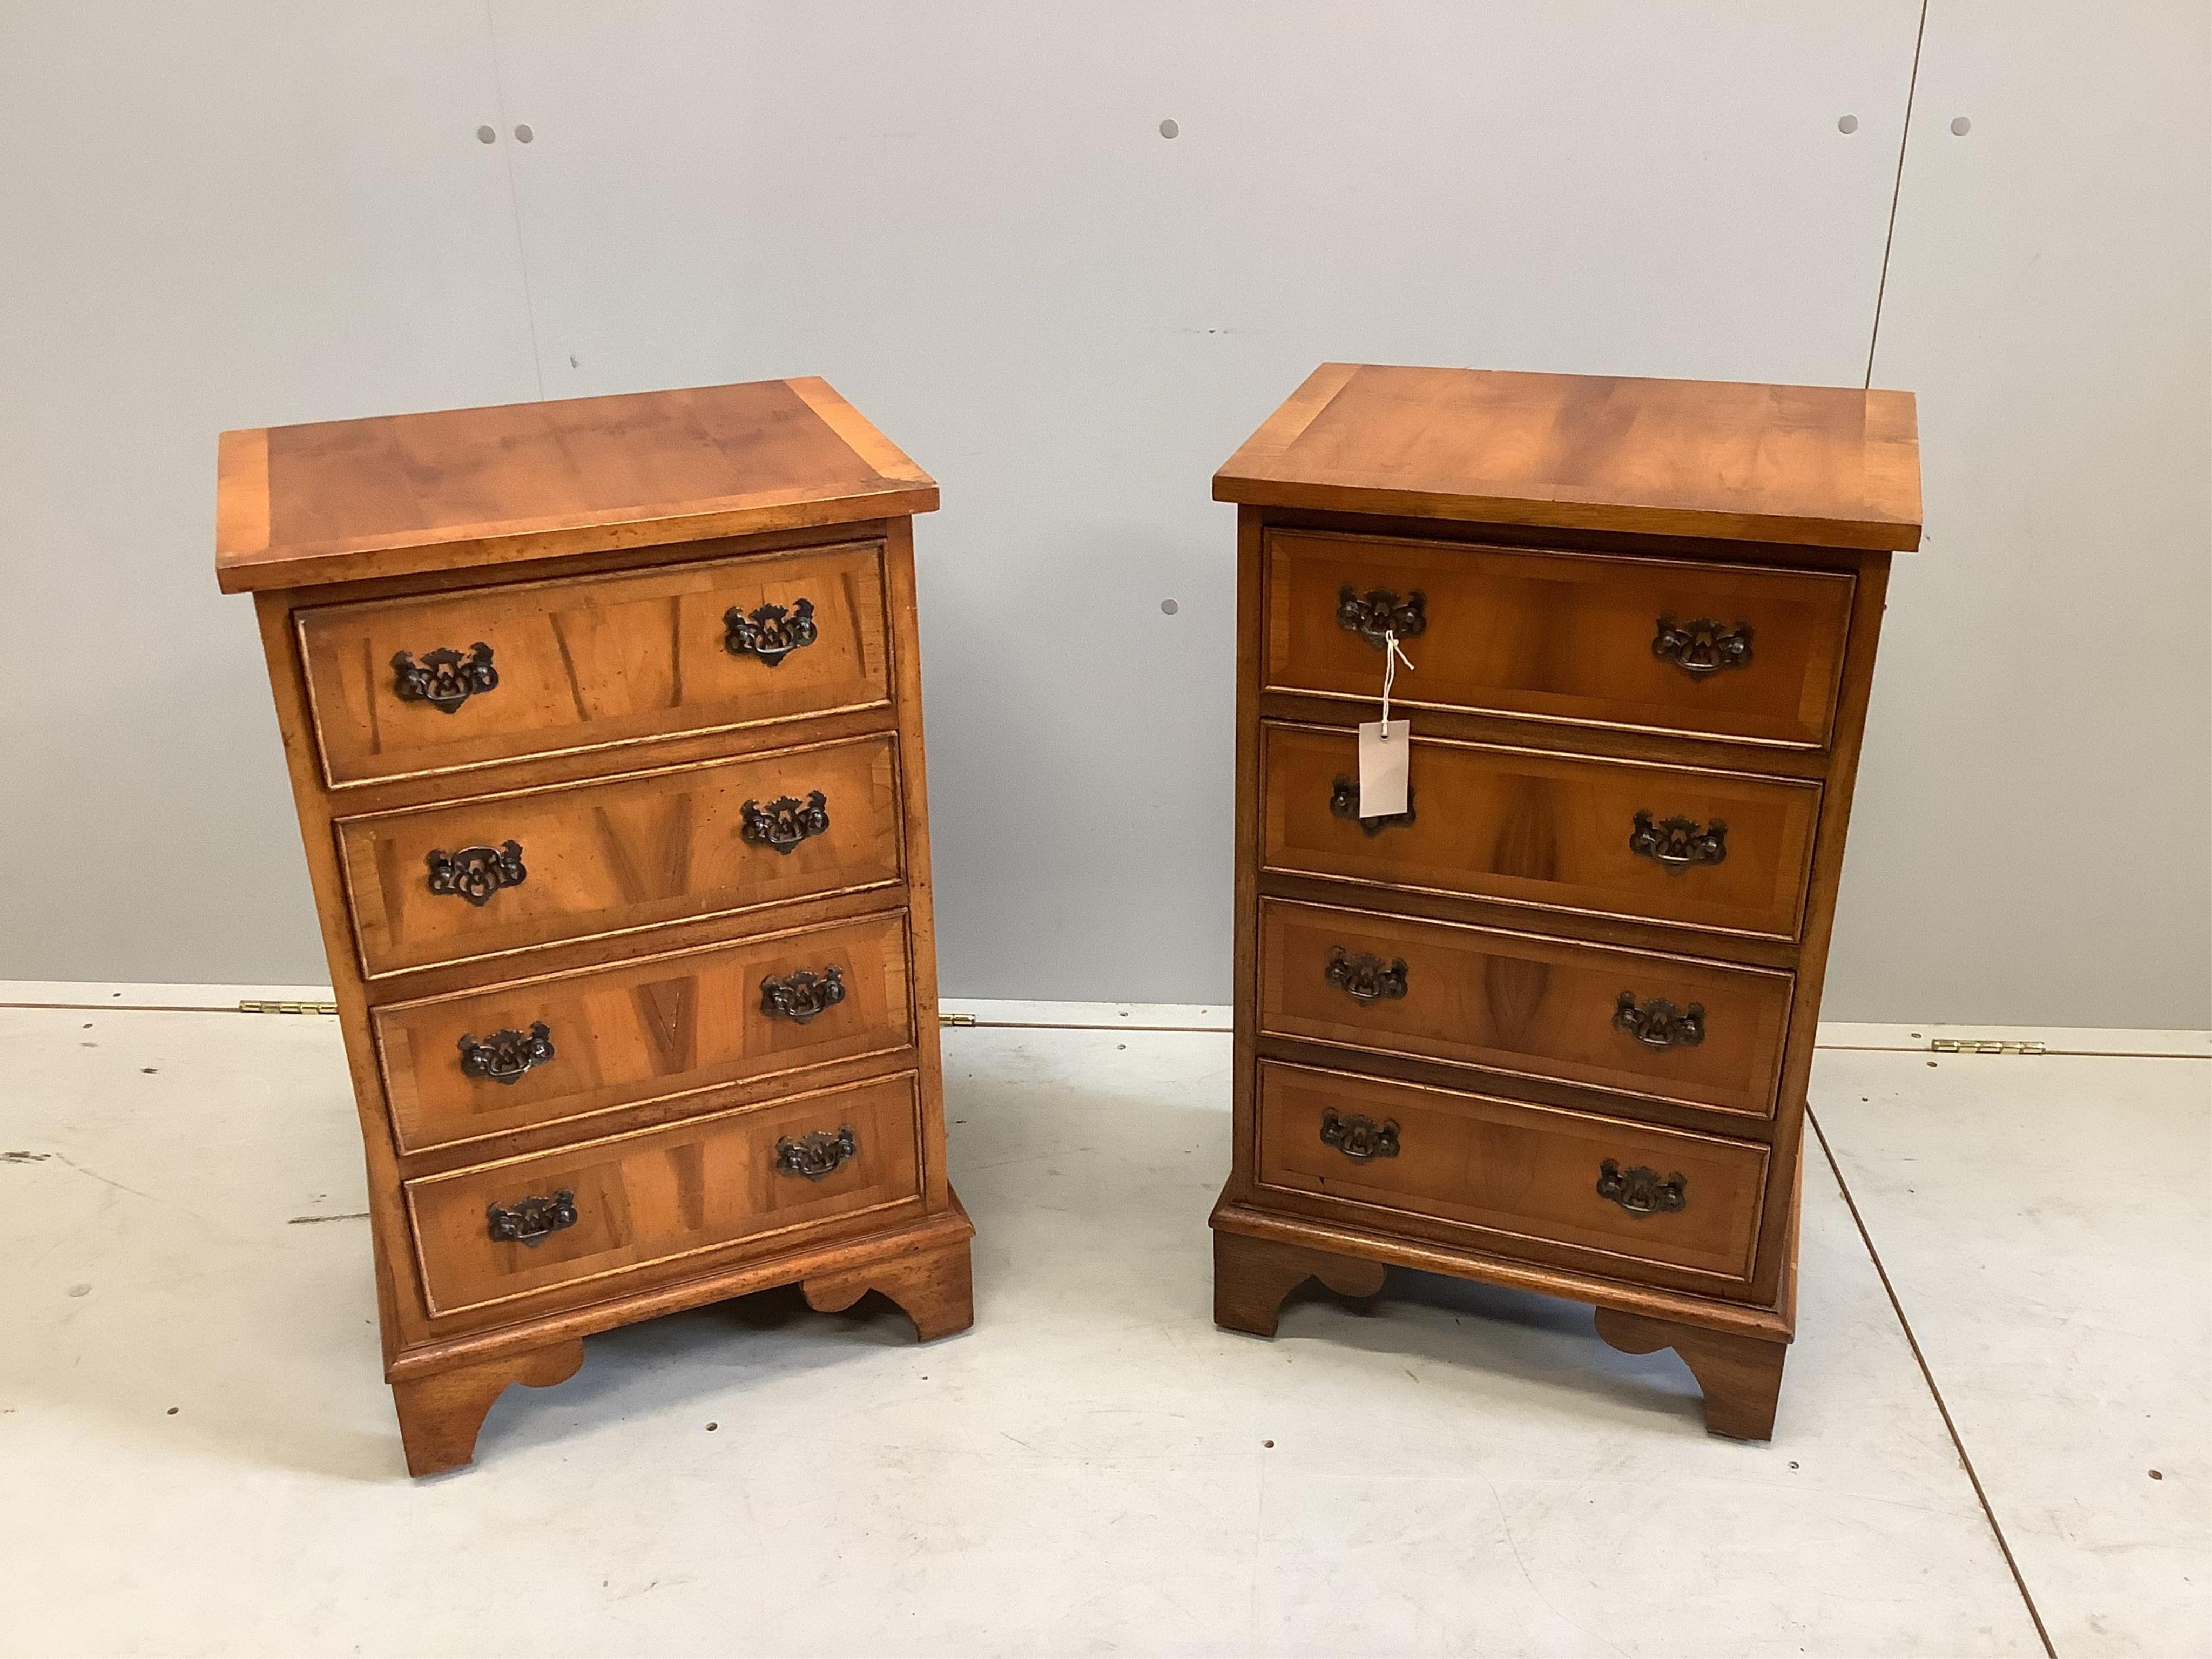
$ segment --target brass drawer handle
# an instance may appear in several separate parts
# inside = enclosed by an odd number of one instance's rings
[[[1401,999],[1406,997],[1408,966],[1402,957],[1387,964],[1373,954],[1348,955],[1341,945],[1332,948],[1325,969],[1325,978],[1361,1004],[1370,1004],[1382,999]]]
[[[839,967],[831,964],[818,974],[801,969],[783,978],[769,975],[762,981],[762,1011],[769,1016],[785,1018],[801,1026],[845,1000],[846,989]]]
[[[533,1248],[556,1231],[574,1225],[578,1218],[572,1190],[562,1189],[550,1197],[533,1196],[521,1199],[511,1208],[495,1204],[488,1206],[489,1237],[495,1242],[513,1242]]]
[[[1632,992],[1624,991],[1620,996],[1612,1021],[1614,1029],[1654,1048],[1663,1048],[1674,1046],[1698,1046],[1705,1036],[1704,1005],[1693,1002],[1683,1010],[1661,998],[1639,1006]]]
[[[783,606],[767,603],[748,615],[734,605],[725,613],[725,647],[732,655],[751,654],[769,667],[778,666],[792,652],[814,643],[819,635],[811,600],[800,597],[788,611]]]
[[[460,1068],[465,1075],[512,1086],[533,1067],[552,1061],[556,1055],[547,1024],[535,1021],[526,1033],[510,1029],[499,1030],[481,1041],[470,1034],[459,1038]]]
[[[1686,1178],[1678,1171],[1662,1179],[1655,1170],[1640,1164],[1623,1172],[1613,1159],[1602,1159],[1595,1191],[1600,1197],[1614,1202],[1629,1213],[1640,1218],[1661,1213],[1680,1212],[1686,1208]]]
[[[1650,811],[1638,811],[1635,815],[1628,846],[1632,854],[1646,857],[1670,869],[1678,870],[1700,864],[1717,864],[1726,858],[1726,822],[1716,817],[1703,826],[1686,817],[1671,817],[1655,823]]]
[[[500,889],[520,885],[527,878],[520,844],[510,838],[496,849],[483,846],[466,848],[453,854],[436,848],[426,854],[428,891],[436,896],[459,896],[473,906],[481,907]]]
[[[745,841],[769,847],[787,855],[808,838],[825,834],[830,826],[823,793],[813,790],[805,803],[787,795],[771,801],[764,807],[755,799],[746,799],[741,805],[741,836]]]
[[[426,651],[420,664],[406,650],[397,653],[390,661],[395,674],[394,691],[402,702],[423,702],[443,713],[453,714],[472,696],[489,692],[500,684],[490,647],[483,641],[474,642],[466,657],[449,647]]]
[[[1340,1116],[1334,1108],[1323,1109],[1319,1132],[1321,1142],[1335,1147],[1350,1159],[1364,1162],[1378,1157],[1395,1158],[1400,1154],[1400,1127],[1395,1119],[1378,1123],[1364,1115],[1355,1114],[1347,1118]]]
[[[1387,635],[1403,641],[1418,636],[1425,630],[1425,602],[1424,593],[1417,590],[1402,597],[1390,589],[1372,589],[1363,594],[1348,584],[1341,587],[1336,620],[1346,631],[1355,632],[1377,649],[1384,648]]]
[[[1700,678],[1728,669],[1745,667],[1752,661],[1753,630],[1749,623],[1739,622],[1731,628],[1704,617],[1682,624],[1671,617],[1660,617],[1651,650],[1655,657],[1673,662],[1692,676]]]
[[[781,1172],[796,1174],[810,1181],[821,1181],[856,1154],[856,1139],[850,1126],[842,1126],[834,1134],[826,1131],[814,1131],[795,1140],[785,1136],[776,1143],[776,1168]]]
[[[1409,785],[1406,809],[1401,813],[1364,817],[1358,814],[1358,787],[1356,781],[1346,775],[1338,775],[1334,779],[1329,810],[1334,817],[1357,820],[1364,832],[1371,836],[1395,824],[1411,824],[1415,818],[1413,793]]]

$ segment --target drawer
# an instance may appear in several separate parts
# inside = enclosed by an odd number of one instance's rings
[[[1379,634],[1354,626],[1418,604],[1422,622],[1407,648],[1417,668],[1397,679],[1393,699],[1417,706],[1805,747],[1825,746],[1831,733],[1855,584],[1851,574],[1277,531],[1267,545],[1266,684],[1272,689],[1370,700],[1378,695],[1383,660]]]
[[[301,610],[295,618],[325,779],[337,785],[777,721],[886,703],[890,696],[881,545],[872,544],[691,563],[647,571]]]
[[[370,1017],[398,1147],[410,1152],[708,1091],[825,1063],[906,1048],[915,1042],[906,920],[903,913],[815,929],[801,930],[378,1009]]]
[[[1408,815],[1388,820],[1357,818],[1357,741],[1353,731],[1267,723],[1262,724],[1263,868],[1273,872],[1451,894],[1784,939],[1798,936],[1820,799],[1819,785],[1727,772],[1571,757],[1413,738]]]
[[[435,1316],[466,1312],[559,1287],[591,1286],[594,1296],[620,1293],[612,1278],[750,1243],[763,1249],[788,1246],[794,1232],[920,1201],[922,1166],[917,1096],[911,1074],[408,1182],[404,1188],[430,1312]]]
[[[900,806],[894,738],[875,738],[337,820],[334,826],[364,969],[371,976],[803,898],[891,884],[902,878]]]
[[[1791,975],[1529,936],[1510,932],[1268,899],[1260,902],[1259,1027],[1261,1034],[1427,1059],[1764,1118],[1773,1114],[1795,981]]]
[[[1480,1233],[1477,1248],[1512,1252],[1517,1241],[1557,1244],[1740,1284],[1752,1275],[1769,1154],[1761,1146],[1613,1119],[1323,1071],[1261,1062],[1257,1162],[1261,1184],[1360,1208],[1420,1215]],[[1370,1212],[1364,1224],[1389,1224]]]

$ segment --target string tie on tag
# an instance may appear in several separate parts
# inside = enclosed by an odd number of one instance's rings
[[[1397,665],[1401,661],[1409,672],[1415,668],[1402,649],[1394,631],[1386,631],[1383,636],[1386,648],[1385,671],[1381,701],[1381,741],[1388,742],[1390,720],[1390,701]]]

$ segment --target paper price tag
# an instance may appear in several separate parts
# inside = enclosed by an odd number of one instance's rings
[[[1398,815],[1407,811],[1410,753],[1410,720],[1362,722],[1358,728],[1359,786],[1359,816],[1364,818]]]

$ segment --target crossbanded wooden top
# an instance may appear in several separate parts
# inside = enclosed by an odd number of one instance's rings
[[[1320,367],[1215,475],[1214,499],[1248,504],[1540,526],[1881,550],[1916,548],[1922,515],[1914,397],[1901,392],[1331,363]]]
[[[821,379],[808,378],[225,432],[219,441],[216,573],[222,591],[242,592],[496,564],[640,545],[883,519],[935,509],[937,484]]]

